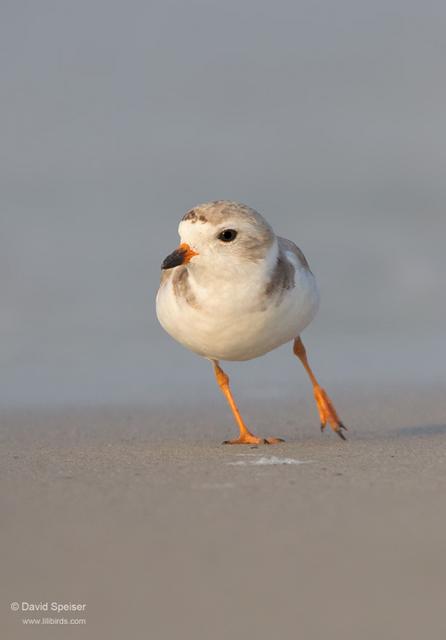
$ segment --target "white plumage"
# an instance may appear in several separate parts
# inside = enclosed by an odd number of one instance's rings
[[[173,338],[197,354],[214,360],[247,360],[260,356],[297,337],[313,318],[318,308],[319,297],[314,276],[297,252],[291,251],[292,243],[284,243],[274,235],[260,238],[264,245],[264,257],[252,260],[249,251],[237,251],[246,227],[258,225],[257,218],[237,219],[236,210],[216,221],[206,218],[206,222],[192,219],[184,220],[179,224],[179,232],[182,244],[187,244],[196,254],[186,266],[180,265],[172,270],[172,276],[164,279],[157,296],[157,315],[162,326]],[[294,271],[292,286],[283,291],[275,291],[274,287],[284,286],[279,277],[276,285],[272,282],[273,290],[267,292],[267,288],[277,267],[279,254],[282,260],[286,260]],[[188,296],[180,296],[175,286],[174,271],[187,268]],[[219,232],[230,226],[237,227],[238,236],[230,246],[214,240]],[[187,298],[193,299],[193,305]]]
[[[180,245],[162,264],[163,273],[156,303],[158,319],[165,330],[177,341],[197,354],[212,361],[217,381],[230,406],[240,430],[239,437],[228,442],[233,444],[281,443],[281,438],[260,438],[251,433],[242,419],[229,387],[229,379],[219,365],[220,360],[242,361],[258,357],[287,342],[294,341],[293,350],[304,366],[312,382],[322,428],[328,423],[342,439],[344,427],[324,389],[320,387],[309,365],[300,334],[316,314],[320,302],[315,279],[302,252],[293,242],[276,236],[270,226],[260,214],[245,205],[229,201],[214,201],[197,206],[184,216],[179,226]]]

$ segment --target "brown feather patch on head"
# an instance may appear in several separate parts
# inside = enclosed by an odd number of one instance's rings
[[[194,209],[192,209],[185,214],[182,219],[184,221],[190,221],[191,223],[195,223],[197,220],[197,215]]]
[[[189,211],[183,216],[182,221],[188,221],[194,224],[198,221],[203,222],[203,223],[207,222],[207,218],[201,213],[197,213],[195,209],[193,209]]]
[[[215,201],[203,203],[196,206],[185,214],[182,219],[184,221],[188,220],[192,222],[198,220],[205,222],[209,222],[212,224],[219,224],[223,220],[233,214],[242,218],[256,222],[261,227],[266,231],[271,232],[271,228],[263,217],[253,209],[245,204],[233,201],[223,200],[215,200]]]

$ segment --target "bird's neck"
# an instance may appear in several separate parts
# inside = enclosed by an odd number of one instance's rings
[[[276,238],[263,258],[255,261],[245,260],[213,262],[203,264],[190,262],[187,266],[190,284],[198,289],[215,290],[216,286],[220,289],[235,289],[239,284],[246,288],[246,283],[250,283],[250,288],[254,291],[262,288],[275,267],[277,262],[279,251],[278,243]]]

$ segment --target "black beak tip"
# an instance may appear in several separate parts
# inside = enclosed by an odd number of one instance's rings
[[[185,252],[181,250],[177,249],[165,258],[161,266],[162,270],[170,269],[183,264]]]

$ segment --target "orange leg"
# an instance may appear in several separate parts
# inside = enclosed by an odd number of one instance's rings
[[[242,418],[232,395],[229,384],[229,378],[219,365],[218,361],[213,361],[214,370],[217,382],[231,409],[239,429],[239,438],[227,441],[222,444],[275,444],[283,441],[282,439],[270,437],[268,438],[261,438],[256,436],[249,431]]]
[[[320,418],[322,432],[325,428],[328,421],[331,428],[344,440],[346,439],[342,431],[347,429],[340,420],[332,403],[326,391],[320,386],[309,365],[305,348],[300,337],[294,340],[294,354],[299,358],[308,374],[313,386],[313,390]]]

